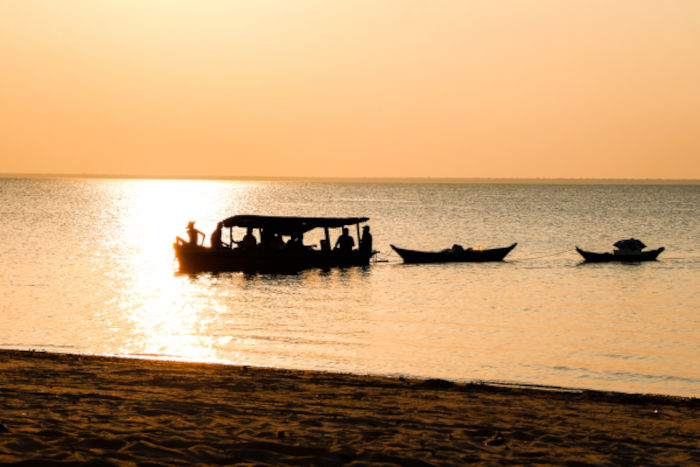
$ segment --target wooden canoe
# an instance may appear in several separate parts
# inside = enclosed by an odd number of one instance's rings
[[[392,245],[391,246],[398,255],[403,259],[404,263],[433,263],[456,262],[483,262],[502,261],[508,253],[516,247],[517,243],[514,243],[508,247],[482,250],[475,250],[471,248],[463,249],[449,249],[438,251],[424,251],[405,249]]]

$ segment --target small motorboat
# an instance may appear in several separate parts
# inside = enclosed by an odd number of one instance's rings
[[[455,245],[451,248],[438,251],[424,251],[404,249],[391,244],[392,249],[403,259],[404,263],[432,263],[455,262],[483,262],[502,261],[508,253],[516,247],[517,243],[514,243],[508,247],[482,250],[482,249],[464,248],[459,245]]]
[[[656,260],[658,256],[665,248],[663,247],[653,250],[642,251],[647,246],[638,239],[630,238],[631,239],[619,240],[614,244],[615,250],[612,252],[599,253],[587,251],[576,247],[576,251],[583,257],[585,262],[632,262],[651,261]]]

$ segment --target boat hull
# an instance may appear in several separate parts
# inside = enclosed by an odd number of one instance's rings
[[[372,254],[364,251],[354,250],[349,252],[323,251],[308,249],[296,250],[253,248],[227,248],[215,249],[185,244],[173,244],[180,272],[223,272],[232,271],[272,273],[294,273],[305,269],[359,266],[369,265]]]
[[[655,250],[644,251],[638,254],[615,254],[607,252],[605,253],[599,253],[586,251],[576,247],[576,251],[583,257],[585,262],[594,262],[598,263],[605,262],[633,262],[652,261],[656,260],[658,256],[665,248],[661,247]]]
[[[517,244],[517,242],[507,247],[483,250],[474,250],[468,249],[460,251],[428,251],[410,250],[401,248],[391,245],[392,249],[403,259],[404,263],[414,264],[421,263],[471,262],[487,262],[502,261],[508,253],[514,249]]]

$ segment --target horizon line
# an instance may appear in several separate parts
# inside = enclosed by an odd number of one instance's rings
[[[483,177],[350,177],[328,176],[264,176],[260,175],[246,176],[224,175],[220,176],[208,175],[152,175],[73,173],[0,173],[0,178],[84,178],[156,180],[192,180],[247,181],[298,181],[348,183],[474,183],[535,184],[625,184],[650,185],[658,184],[669,185],[700,185],[700,179],[632,178],[595,178],[539,177],[535,178]]]

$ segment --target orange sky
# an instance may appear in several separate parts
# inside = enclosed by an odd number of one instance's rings
[[[588,178],[667,178],[700,179],[700,0],[587,0],[381,1],[104,0],[28,1],[0,1],[0,173],[80,173],[140,175],[223,176]]]

